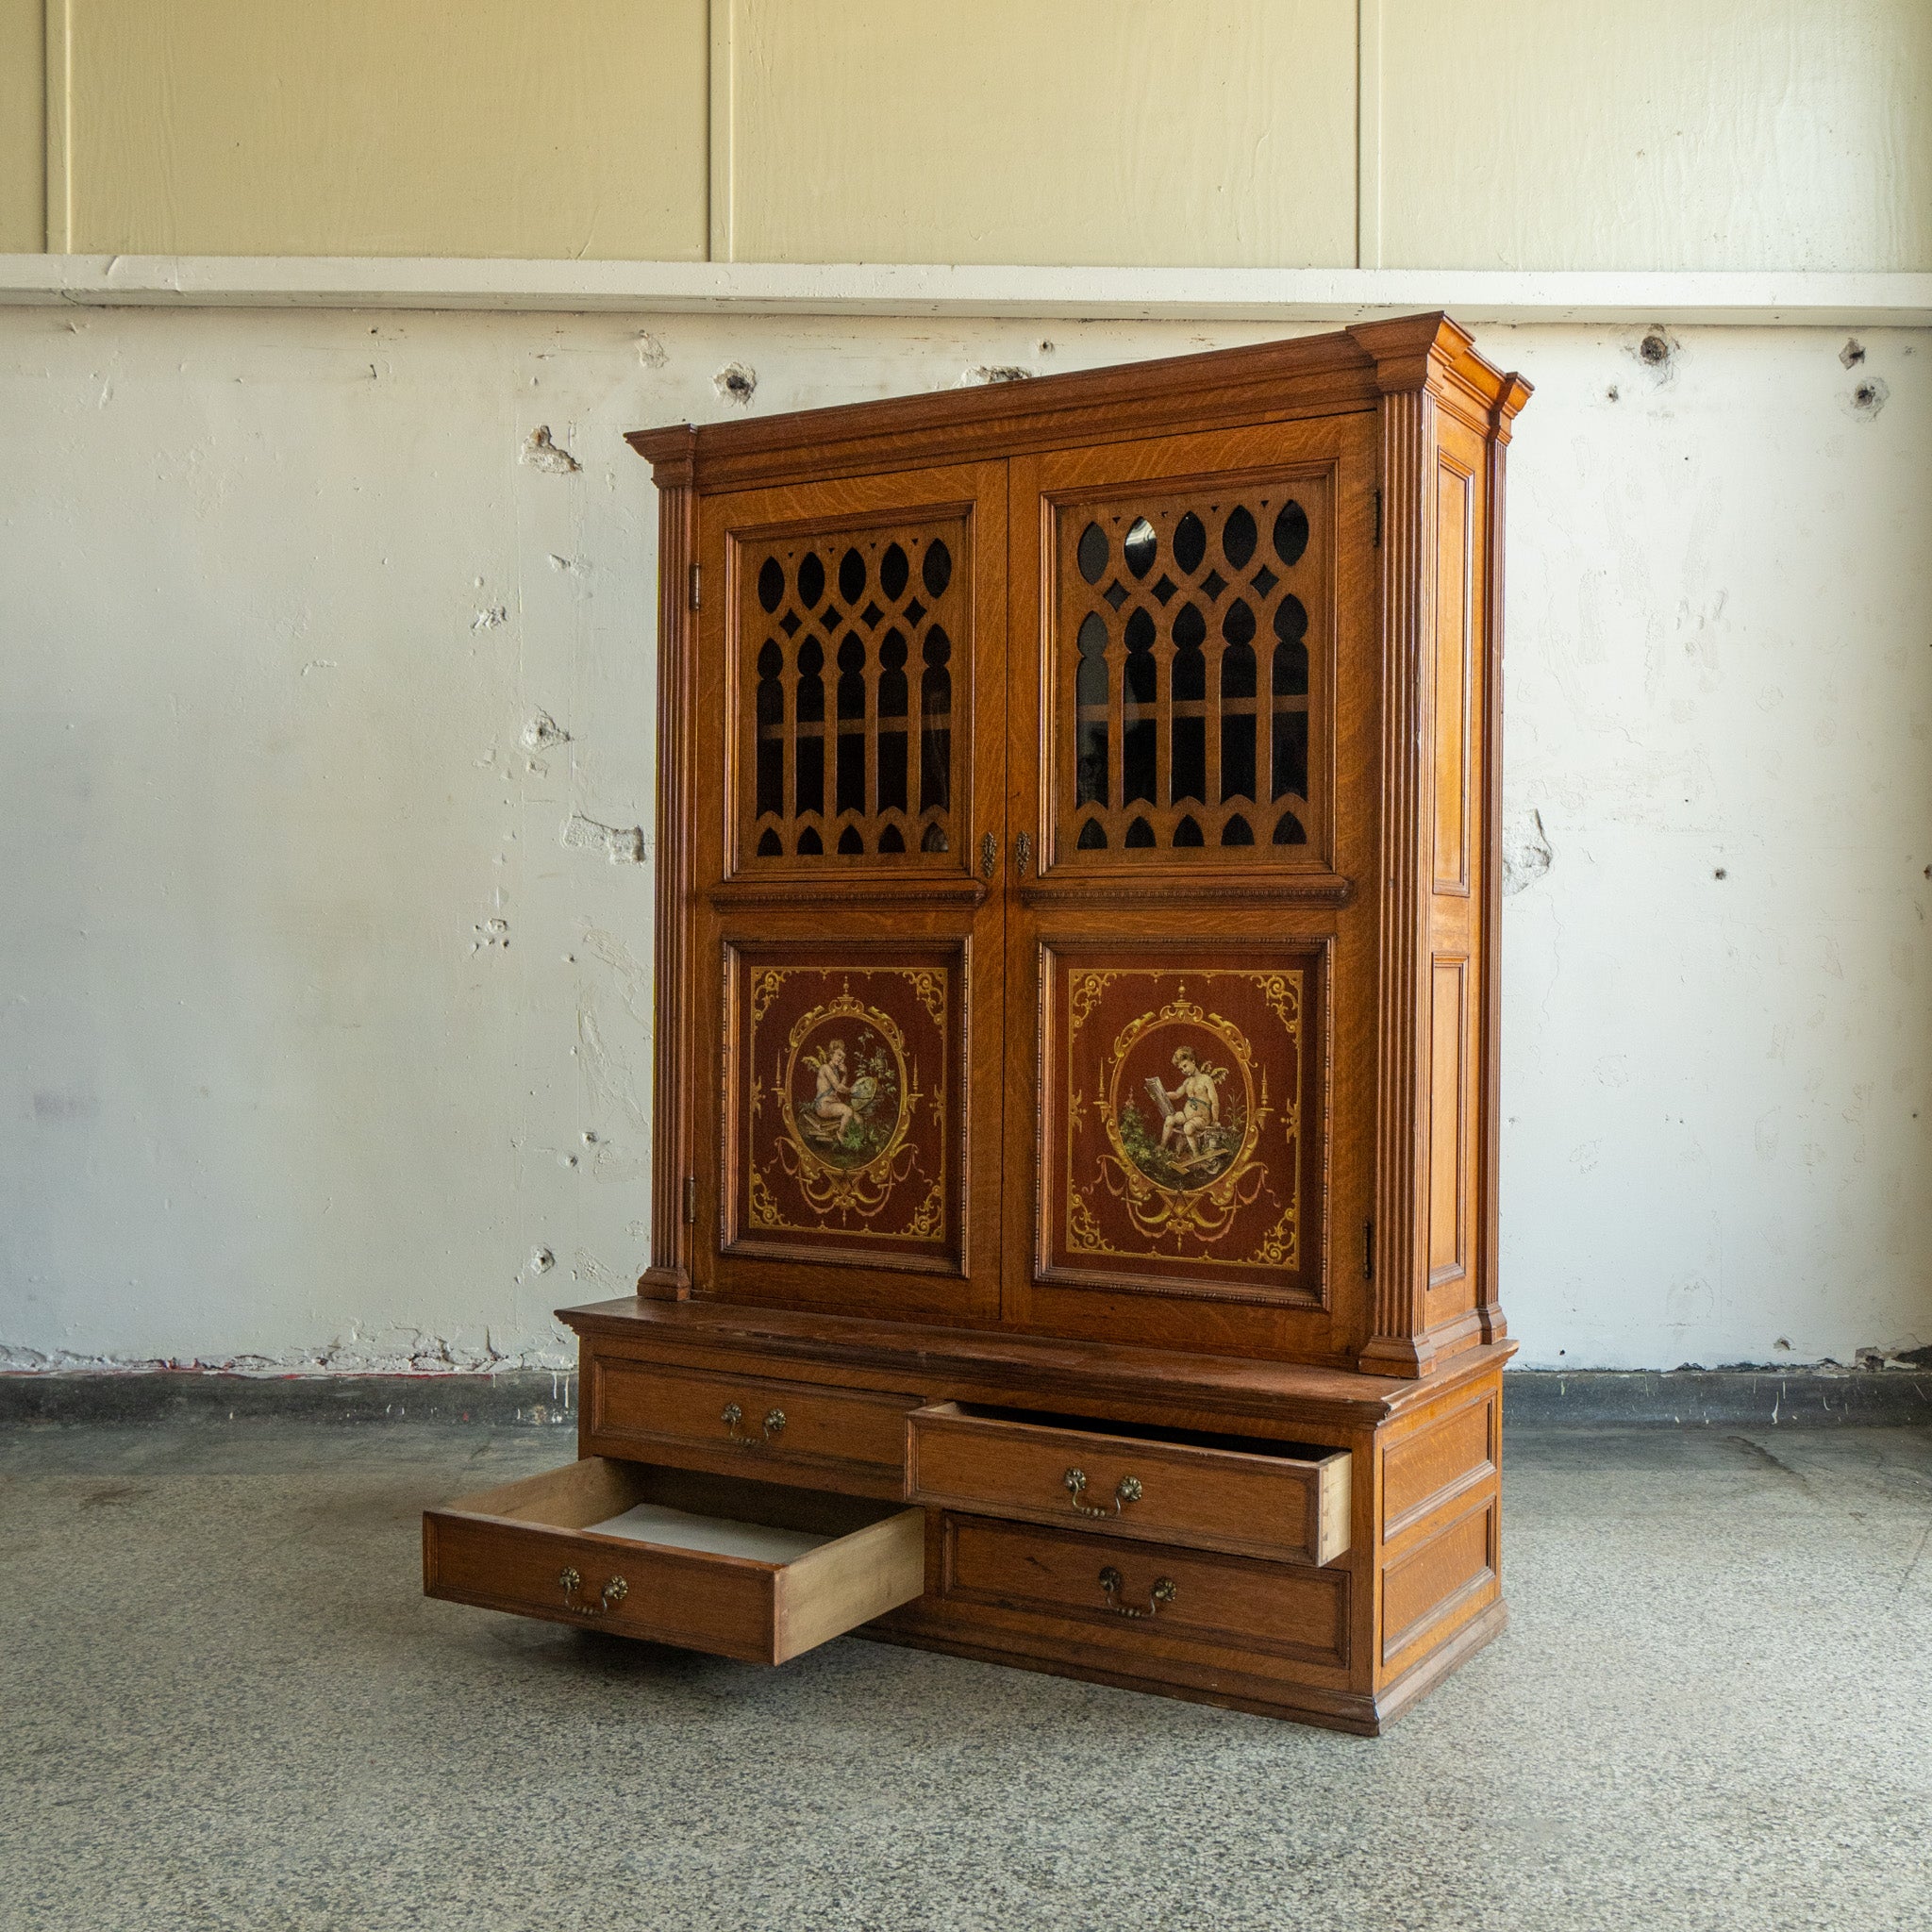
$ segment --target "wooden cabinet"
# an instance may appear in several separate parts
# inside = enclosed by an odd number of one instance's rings
[[[585,1341],[584,1453],[721,1474],[743,1459],[769,1480],[926,1507],[926,1596],[891,1626],[908,1640],[1373,1727],[1390,1705],[1391,1617],[1407,1684],[1497,1619],[1494,1415],[1507,1335],[1495,1294],[1497,808],[1503,449],[1527,386],[1489,367],[1452,321],[1433,315],[1167,362],[630,438],[653,465],[661,502],[653,1246],[629,1327],[574,1314]],[[975,1382],[930,1373],[969,1336],[1022,1352]],[[1263,1378],[1231,1411],[1213,1361],[1247,1363]],[[1460,1508],[1452,1534],[1416,1487],[1441,1470]],[[1415,1421],[1449,1387],[1476,1392],[1431,1435]],[[1117,1625],[1160,1625],[1127,1670]],[[1064,1488],[1083,1430],[1095,1489]],[[1393,1453],[1402,1505],[1391,1523],[1381,1468]],[[1104,1535],[1135,1559],[1090,1564]],[[1127,1363],[1134,1406],[1108,1397]]]

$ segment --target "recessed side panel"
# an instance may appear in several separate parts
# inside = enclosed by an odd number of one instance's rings
[[[1435,625],[1432,688],[1433,731],[1433,877],[1435,891],[1466,894],[1470,889],[1471,751],[1474,570],[1474,484],[1472,476],[1445,457],[1438,469]]]
[[[1470,1066],[1468,1010],[1469,962],[1465,958],[1437,956],[1432,963],[1429,1013],[1430,1055],[1428,1103],[1428,1233],[1429,1285],[1433,1289],[1464,1276],[1468,1263],[1468,1215],[1467,1109]]]
[[[1328,943],[1154,945],[1128,941],[1041,946],[1043,1088],[1039,1176],[1039,1279],[1067,1286],[1324,1306]]]
[[[723,1253],[850,1267],[959,1272],[962,1267],[963,1048],[961,1011],[966,946],[906,944],[736,943],[726,948],[725,1172],[727,1175]]]

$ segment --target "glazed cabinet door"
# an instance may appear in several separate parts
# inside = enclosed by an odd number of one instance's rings
[[[1015,834],[1008,925],[1006,1318],[1037,1332],[1342,1361],[1359,1340],[1374,1095],[1376,672],[1374,653],[1376,419],[1368,412],[1016,458],[1011,473],[1012,691],[1008,810]]]
[[[699,508],[701,584],[694,747],[698,762],[695,925],[690,1006],[705,1037],[692,1044],[694,1147],[718,1153],[691,1163],[694,1293],[854,1314],[970,1322],[997,1315],[1002,907],[995,890],[1005,792],[1006,465],[994,462],[707,496]]]

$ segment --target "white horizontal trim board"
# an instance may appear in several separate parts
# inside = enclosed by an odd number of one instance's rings
[[[1932,274],[1747,273],[1345,269],[1324,270],[551,261],[437,258],[36,255],[0,256],[0,305],[64,304],[175,307],[784,313],[1026,318],[1345,322],[1443,308],[1469,323],[1650,323],[1818,326],[1932,325]]]

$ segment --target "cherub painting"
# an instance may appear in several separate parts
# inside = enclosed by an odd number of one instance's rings
[[[797,1107],[794,1117],[801,1138],[821,1158],[842,1169],[861,1165],[874,1157],[891,1138],[897,1119],[897,1086],[891,1059],[869,1030],[858,1037],[856,1055],[849,1058],[845,1041],[838,1036],[827,1040],[818,1051],[805,1050],[800,1059],[813,1079],[813,1092]]]
[[[1149,1076],[1148,1087],[1165,1115],[1160,1139],[1162,1149],[1168,1149],[1177,1141],[1183,1143],[1187,1158],[1198,1158],[1219,1144],[1221,1121],[1220,1082],[1227,1077],[1227,1070],[1203,1063],[1192,1047],[1184,1045],[1174,1052],[1173,1062],[1180,1074],[1178,1087],[1169,1090],[1155,1076]]]
[[[826,1139],[838,1139],[846,1124],[857,1119],[859,1110],[848,1102],[854,1088],[846,1079],[847,1060],[844,1041],[835,1038],[829,1041],[820,1056],[806,1054],[806,1063],[815,1075],[815,1094],[797,1113],[804,1131]]]
[[[1183,1190],[1205,1186],[1226,1169],[1242,1137],[1242,1109],[1238,1094],[1224,1097],[1221,1086],[1231,1078],[1227,1069],[1211,1063],[1198,1047],[1185,1043],[1173,1051],[1174,1085],[1154,1072],[1137,1077],[1138,1085],[1152,1101],[1158,1116],[1158,1132],[1132,1100],[1124,1100],[1117,1118],[1123,1149],[1142,1173],[1161,1186]]]

